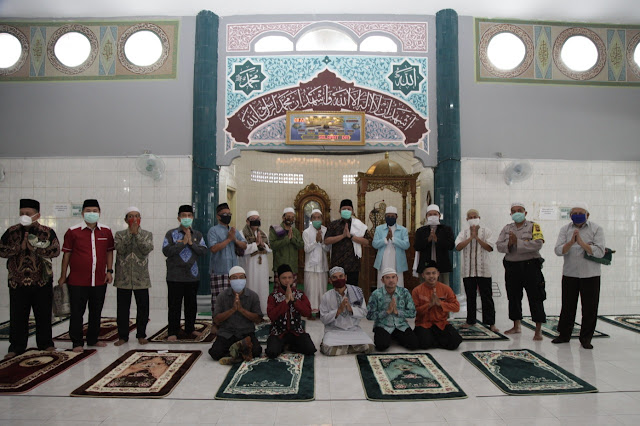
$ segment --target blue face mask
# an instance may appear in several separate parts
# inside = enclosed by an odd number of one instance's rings
[[[525,219],[525,213],[519,212],[515,213],[514,212],[511,216],[513,221],[516,223],[520,223],[524,221]]]
[[[99,218],[99,213],[95,212],[87,212],[83,215],[85,222],[93,224],[93,223],[97,223]]]
[[[181,225],[185,228],[187,228],[191,227],[193,220],[192,218],[182,218],[180,221]]]
[[[230,279],[230,284],[233,291],[237,293],[241,293],[244,289],[246,285],[246,279],[232,279],[231,281]]]
[[[574,214],[572,215],[571,216],[571,220],[572,220],[574,224],[578,225],[582,224],[586,222],[586,214]]]
[[[341,210],[341,218],[347,220],[351,219],[352,213],[350,210],[348,210],[344,209],[346,210]]]
[[[396,223],[396,218],[394,217],[385,217],[386,224],[390,227],[395,225]]]

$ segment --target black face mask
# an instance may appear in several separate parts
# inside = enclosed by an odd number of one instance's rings
[[[227,225],[230,223],[231,219],[231,215],[230,214],[228,215],[224,215],[220,216],[220,222],[226,225]]]
[[[250,221],[250,226],[255,226],[259,227],[261,225],[261,221],[259,220],[252,220],[254,221]]]

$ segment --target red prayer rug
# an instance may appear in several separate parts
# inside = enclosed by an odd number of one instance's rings
[[[110,342],[118,340],[117,319],[113,317],[102,317],[101,320],[98,341],[103,341]],[[53,340],[62,341],[71,341],[68,331],[53,338]],[[129,331],[136,329],[136,319],[129,319]],[[83,323],[83,336],[86,337],[88,327],[88,323]]]

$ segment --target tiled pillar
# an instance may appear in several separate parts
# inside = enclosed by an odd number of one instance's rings
[[[434,187],[435,191],[434,202],[439,205],[444,215],[444,222],[453,228],[454,235],[458,234],[460,226],[460,204],[461,182],[460,157],[459,75],[458,40],[458,15],[453,9],[443,9],[436,14],[436,89],[438,140],[438,163],[434,176]],[[454,269],[450,277],[450,285],[457,294],[461,293],[461,283],[458,256],[454,249],[453,258],[453,265]]]
[[[205,236],[209,228],[214,224],[215,216],[215,207],[218,203],[219,169],[216,163],[216,107],[217,91],[218,37],[219,17],[210,11],[202,11],[197,15],[196,26],[194,77],[193,115],[193,156],[192,179],[192,199],[194,204],[195,216],[194,227],[202,232]],[[198,294],[210,294],[209,273],[209,255],[202,257],[199,262],[201,277]]]

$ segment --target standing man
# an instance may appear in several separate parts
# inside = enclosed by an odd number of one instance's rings
[[[238,256],[237,252],[245,250],[247,247],[246,241],[240,232],[234,227],[229,226],[232,217],[231,212],[227,203],[220,203],[216,209],[216,217],[219,223],[209,229],[207,239],[209,244],[210,256],[210,263],[209,268],[210,278],[212,318],[216,316],[215,307],[216,299],[219,293],[230,286],[228,271],[233,267],[238,265]]]
[[[455,241],[457,251],[462,251],[463,266],[462,275],[467,301],[467,316],[466,323],[461,326],[467,329],[476,323],[476,300],[477,290],[479,288],[482,306],[483,321],[493,332],[500,332],[495,325],[495,308],[492,296],[492,282],[489,264],[489,253],[493,251],[493,246],[491,242],[492,234],[490,229],[480,225],[480,216],[478,210],[470,209],[467,213],[467,223],[469,227],[460,232]]]
[[[292,268],[294,279],[294,283],[297,283],[298,261],[298,250],[304,247],[304,243],[302,239],[300,231],[293,226],[295,219],[295,212],[293,208],[289,207],[284,209],[282,217],[282,224],[271,227],[269,233],[269,239],[273,252],[273,262],[274,280],[275,284],[279,284],[278,275],[278,269],[281,265],[286,264]]]
[[[305,355],[311,355],[315,353],[316,349],[310,336],[305,330],[302,321],[302,316],[310,317],[311,313],[311,307],[308,299],[304,293],[294,288],[294,279],[292,269],[288,264],[281,264],[278,269],[278,274],[280,282],[269,297],[268,302],[267,313],[272,323],[265,353],[270,358],[275,358],[283,352],[286,344],[290,345],[291,351],[301,353]]]
[[[135,297],[137,314],[136,319],[136,337],[141,345],[149,343],[146,337],[146,328],[149,318],[149,290],[151,283],[148,266],[148,257],[153,248],[153,237],[151,232],[141,229],[141,211],[136,207],[132,206],[127,209],[124,220],[128,225],[127,229],[116,232],[115,239],[116,265],[114,285],[117,289],[117,322],[119,339],[113,345],[120,346],[127,342],[129,338],[129,318],[132,293]]]
[[[417,273],[422,274],[426,264],[430,262],[435,262],[439,270],[440,282],[449,285],[449,275],[452,270],[452,264],[450,259],[449,252],[455,248],[455,240],[452,228],[444,224],[440,223],[441,215],[440,210],[438,205],[432,204],[427,207],[426,219],[428,223],[416,231],[415,241],[414,245],[415,251],[420,253]]]
[[[260,305],[263,310],[266,307],[269,294],[269,264],[267,254],[272,252],[269,243],[267,235],[260,229],[261,224],[259,212],[250,210],[247,214],[246,224],[242,232],[243,236],[247,243],[247,247],[244,252],[244,268],[246,271],[247,288],[257,293],[260,300]]]
[[[200,274],[197,262],[197,258],[206,254],[207,248],[201,232],[192,228],[193,219],[194,217],[192,205],[183,205],[179,207],[177,220],[181,223],[179,227],[167,231],[163,243],[163,254],[167,257],[166,261],[167,273],[166,278],[168,289],[168,341],[177,341],[180,330],[180,322],[182,303],[184,298],[185,335],[190,336],[200,336],[200,332],[195,331],[195,322],[197,311],[197,292],[200,278]]]
[[[328,228],[322,225],[323,217],[322,212],[318,209],[313,209],[311,214],[309,227],[302,234],[304,243],[305,257],[304,282],[304,292],[310,302],[312,310],[312,315],[309,319],[315,319],[313,315],[318,315],[322,296],[326,291],[327,286],[328,270],[327,253],[331,248],[324,243],[324,237]]]
[[[498,251],[505,254],[503,262],[505,269],[505,282],[509,304],[509,317],[514,323],[513,327],[505,332],[505,334],[521,333],[522,305],[523,289],[526,290],[529,303],[532,320],[536,323],[536,327],[533,340],[542,340],[541,327],[546,320],[543,302],[546,298],[545,283],[541,269],[543,260],[540,254],[540,250],[545,241],[539,225],[525,219],[527,214],[524,204],[519,202],[514,202],[511,206],[511,215],[513,223],[506,225],[501,231],[496,244]]]
[[[377,251],[374,268],[378,270],[378,289],[384,285],[382,272],[387,269],[392,269],[397,272],[397,286],[404,287],[404,283],[403,272],[408,270],[407,260],[405,251],[410,247],[408,233],[406,228],[396,223],[398,215],[396,207],[388,206],[385,212],[385,218],[386,224],[379,225],[376,228],[372,245]]]
[[[418,345],[417,337],[407,322],[407,318],[416,318],[416,309],[411,294],[406,288],[398,286],[398,274],[391,268],[387,268],[382,271],[382,279],[383,287],[379,287],[371,294],[369,301],[367,319],[374,321],[373,329],[374,333],[374,343],[377,350],[384,351],[390,346],[392,339],[397,341],[403,347],[410,350],[417,349]]]
[[[552,340],[552,343],[565,343],[570,341],[576,314],[578,297],[580,297],[582,308],[582,315],[580,335],[579,339],[583,348],[588,349],[593,349],[591,342],[595,329],[599,302],[600,284],[600,264],[585,258],[585,254],[598,258],[604,257],[605,251],[605,239],[603,229],[595,223],[588,220],[590,215],[586,203],[575,203],[570,212],[571,222],[561,228],[555,247],[556,255],[564,257],[562,284],[562,306],[558,326],[559,336]]]
[[[449,312],[459,312],[460,305],[452,289],[448,286],[438,281],[439,273],[436,263],[431,261],[425,267],[422,273],[423,283],[413,289],[412,296],[417,311],[415,333],[418,339],[418,345],[419,349],[441,348],[449,350],[456,350],[462,341],[458,331],[448,322]]]
[[[344,268],[345,274],[355,286],[359,286],[359,280],[360,262],[362,255],[362,246],[369,246],[369,238],[365,224],[353,215],[353,205],[352,201],[348,199],[343,199],[340,205],[340,212],[341,218],[330,223],[325,236],[325,245],[332,245],[331,252],[330,268],[337,266]]]
[[[71,314],[69,332],[74,352],[82,352],[84,343],[83,332],[83,316],[88,303],[89,312],[88,325],[86,339],[89,346],[105,347],[106,343],[98,340],[100,328],[101,316],[106,290],[106,284],[113,282],[113,259],[114,241],[112,233],[109,227],[98,222],[100,215],[100,207],[98,201],[94,199],[86,199],[82,205],[83,222],[68,229],[64,238],[61,274],[58,281],[60,285],[68,284]],[[67,277],[67,271],[70,266],[71,270]]]
[[[21,199],[19,206],[19,223],[8,228],[0,240],[0,257],[7,258],[10,311],[10,344],[8,352],[4,358],[8,359],[25,352],[28,340],[28,323],[30,310],[33,309],[36,325],[36,342],[39,350],[54,350],[51,321],[53,291],[52,288],[53,276],[51,259],[60,255],[60,245],[54,230],[37,222],[40,217],[40,203],[32,199]]]

